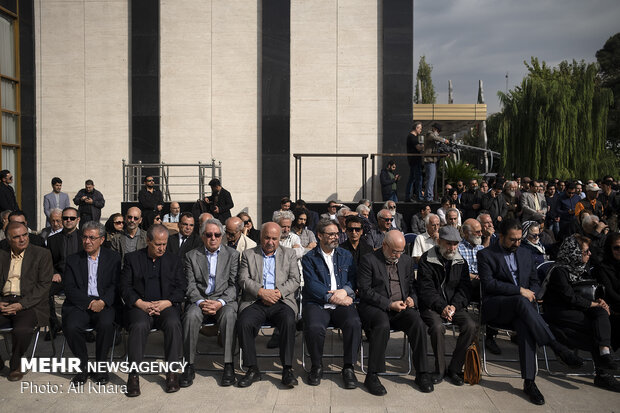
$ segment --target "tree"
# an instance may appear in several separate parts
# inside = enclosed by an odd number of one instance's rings
[[[498,117],[497,137],[502,156],[500,169],[506,174],[517,173],[522,176],[572,178],[570,177],[594,178],[608,172],[618,160],[609,159],[609,151],[605,151],[608,111],[613,102],[612,90],[601,87],[598,77],[598,66],[594,63],[562,61],[557,68],[549,68],[544,61],[541,66],[537,58],[532,58],[530,66],[524,62],[529,72],[520,85],[507,93],[498,92],[503,108]]]
[[[596,52],[596,57],[600,67],[599,74],[601,81],[601,85],[612,90],[614,97],[614,104],[609,112],[607,126],[607,145],[614,153],[616,157],[620,157],[620,106],[619,102],[620,98],[620,32],[606,40],[604,47]]]
[[[431,74],[432,70],[432,66],[426,62],[424,54],[420,59],[420,60],[416,77],[416,85],[414,99],[414,103],[420,103],[427,104],[436,103],[436,96],[433,84]],[[418,98],[419,93],[418,86],[419,81],[421,81],[422,88],[421,93],[421,102]]]

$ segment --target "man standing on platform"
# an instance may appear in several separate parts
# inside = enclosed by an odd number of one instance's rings
[[[424,164],[424,170],[426,178],[425,191],[425,200],[431,203],[434,199],[434,189],[436,177],[437,165],[438,157],[436,156],[437,152],[437,143],[449,143],[449,141],[439,136],[441,131],[441,127],[438,123],[434,123],[431,127],[431,132],[427,133],[424,139],[424,151],[425,157],[423,158]]]
[[[101,210],[105,205],[105,201],[103,195],[99,191],[95,189],[93,181],[89,179],[85,181],[85,188],[81,189],[76,195],[73,200],[74,204],[78,206],[80,221],[83,224],[89,221],[94,221],[99,222],[101,215]]]
[[[50,219],[51,211],[56,208],[62,210],[70,206],[70,201],[68,195],[65,193],[61,192],[62,186],[62,181],[59,177],[54,177],[51,182],[52,187],[53,191],[51,193],[44,195],[44,213],[46,217],[46,224],[49,225],[50,223]]]
[[[419,200],[423,200],[422,185],[423,187],[423,173],[422,156],[409,156],[407,160],[410,167],[410,174],[406,189],[405,200],[406,202]],[[407,154],[419,155],[423,153],[424,147],[424,139],[422,135],[422,123],[418,121],[414,123],[411,131],[407,137]]]

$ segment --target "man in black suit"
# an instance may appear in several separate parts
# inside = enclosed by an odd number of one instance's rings
[[[30,228],[28,226],[27,218],[24,212],[20,210],[13,210],[8,216],[8,222],[16,222],[25,225],[28,231],[29,245],[34,245],[40,247],[45,247],[45,243],[43,239],[38,235],[30,232]],[[0,249],[7,251],[10,251],[9,241],[5,238],[0,243]]]
[[[120,275],[120,254],[108,249],[101,247],[105,239],[105,227],[99,222],[89,221],[82,226],[81,242],[83,249],[77,253],[67,256],[63,277],[63,281],[66,297],[62,310],[63,331],[70,349],[80,360],[81,372],[74,376],[72,380],[73,384],[83,384],[88,378],[87,368],[88,356],[86,345],[85,328],[94,327],[96,334],[96,361],[105,361],[113,341],[115,312],[114,303]],[[94,372],[93,381],[100,384],[106,384],[109,380],[108,372]]]
[[[13,181],[13,177],[9,170],[2,170],[0,173],[0,211],[9,210],[13,211],[19,209],[16,198],[14,188],[10,185]]]
[[[21,371],[20,361],[31,342],[35,326],[46,326],[49,320],[49,308],[47,301],[53,270],[50,253],[46,249],[29,244],[29,240],[27,227],[21,223],[10,221],[5,230],[10,250],[9,254],[0,250],[0,323],[0,327],[12,327],[12,354],[10,362],[10,372],[7,378],[11,381],[20,381],[25,373]]]
[[[536,295],[540,289],[536,268],[531,254],[528,250],[521,248],[522,230],[520,223],[512,218],[501,222],[500,229],[499,242],[477,252],[478,271],[482,287],[482,323],[516,330],[517,334],[522,377],[524,381],[524,390],[533,404],[542,405],[545,401],[534,381],[536,373],[536,345],[549,345],[564,363],[571,367],[580,367],[584,362],[566,347],[557,341],[535,306]]]
[[[195,223],[193,215],[187,211],[181,214],[178,224],[178,233],[170,236],[168,242],[168,249],[170,253],[177,255],[183,258],[186,253],[203,244],[199,235],[194,231],[195,227]]]
[[[162,224],[155,224],[147,232],[147,247],[125,255],[121,278],[121,289],[122,297],[127,308],[127,318],[129,336],[128,359],[130,363],[139,363],[143,360],[147,337],[151,329],[155,327],[163,331],[165,360],[169,362],[177,362],[181,360],[183,344],[181,317],[181,304],[184,299],[187,283],[181,259],[177,256],[166,252],[169,231]],[[127,397],[133,397],[140,395],[139,378],[137,372],[130,372],[127,383]],[[166,373],[166,392],[175,392],[179,390],[179,378],[177,373],[170,372]]]
[[[434,390],[429,371],[427,360],[427,340],[426,327],[418,310],[417,286],[414,276],[413,259],[407,255],[403,255],[406,243],[403,234],[399,231],[389,231],[385,235],[381,249],[363,257],[357,274],[357,283],[361,300],[358,308],[364,329],[368,333],[370,342],[368,372],[364,384],[373,395],[383,395],[388,392],[380,382],[377,373],[385,372],[385,353],[391,329],[404,331],[408,337],[413,354],[413,361],[416,372],[416,383],[422,392],[428,393]]]
[[[234,205],[230,192],[223,188],[219,179],[213,178],[208,184],[211,188],[211,195],[207,196],[205,195],[203,199],[196,202],[192,208],[192,213],[197,221],[199,216],[202,213],[207,212],[211,213],[213,217],[223,222],[231,216],[230,210]]]
[[[52,280],[49,297],[50,313],[50,332],[46,335],[46,339],[53,339],[56,333],[61,330],[61,325],[56,315],[55,308],[54,297],[63,291],[63,278],[66,266],[66,261],[67,257],[82,250],[83,246],[80,232],[77,228],[80,220],[77,209],[72,207],[67,207],[62,212],[62,220],[63,230],[59,233],[52,236],[48,239],[47,247],[51,251],[54,268],[54,274]]]

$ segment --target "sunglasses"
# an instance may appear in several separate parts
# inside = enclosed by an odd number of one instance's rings
[[[529,237],[534,238],[539,238],[540,236],[540,234],[530,234],[532,233],[528,234]]]
[[[381,217],[381,219],[387,222],[389,222],[393,221],[393,218],[387,218]]]
[[[244,220],[243,223],[245,225],[249,224],[252,222],[248,220]]]
[[[62,219],[64,221],[74,221],[78,219],[77,217],[73,216],[63,216]]]
[[[124,221],[116,221],[112,223],[115,225],[123,225],[124,223]]]
[[[362,228],[360,227],[347,227],[346,229],[347,231],[356,232],[361,232],[362,230]]]
[[[222,233],[212,233],[208,232],[210,233],[204,233],[203,236],[208,239],[215,237],[216,238],[220,238],[222,235]]]
[[[147,179],[146,182],[154,182],[154,179]]]

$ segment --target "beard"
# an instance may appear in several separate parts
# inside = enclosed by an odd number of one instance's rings
[[[390,264],[397,264],[399,260],[400,259],[396,258],[384,256],[385,257],[385,261]]]
[[[508,191],[505,193],[507,193],[509,197],[514,198],[516,195],[517,194],[513,191]]]
[[[442,256],[447,260],[453,260],[456,256],[456,251],[453,251],[449,252],[448,249],[441,246],[439,246],[439,251]]]
[[[482,243],[482,237],[478,236],[474,237],[472,237],[472,238],[468,240],[471,244],[475,246],[483,244]]]

